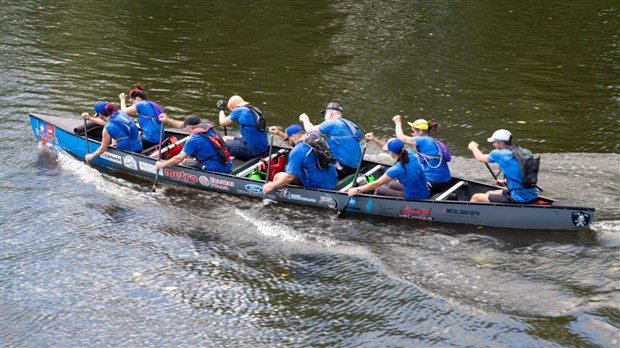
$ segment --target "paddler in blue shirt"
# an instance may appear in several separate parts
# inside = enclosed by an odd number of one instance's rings
[[[312,124],[308,115],[304,113],[299,116],[299,120],[303,123],[306,132],[313,132],[326,135],[326,139],[336,161],[336,167],[339,179],[355,173],[359,164],[361,157],[361,151],[359,142],[361,139],[361,132],[358,126],[351,121],[342,117],[343,107],[337,102],[333,101],[328,103],[323,112],[325,121],[316,126]]]
[[[136,83],[136,87],[129,92],[130,101],[132,105],[128,107],[126,105],[126,97],[125,93],[119,94],[121,110],[130,115],[137,113],[138,117],[137,121],[140,126],[141,132],[141,139],[144,149],[147,149],[159,144],[162,124],[158,117],[162,113],[164,112],[162,107],[158,104],[147,99],[146,95],[141,86],[140,83]]]
[[[258,115],[254,113],[261,111],[252,106],[241,97],[237,95],[232,95],[225,107],[223,100],[217,102],[219,122],[221,126],[225,127],[230,125],[235,121],[238,125],[242,137],[224,136],[226,143],[230,150],[231,155],[239,159],[249,159],[261,156],[266,154],[269,148],[266,129],[257,124],[258,120]],[[227,117],[224,112],[226,106],[232,112]]]
[[[428,121],[424,119],[418,119],[413,122],[407,122],[412,130],[412,137],[406,136],[403,131],[401,117],[399,114],[391,118],[395,125],[395,129],[396,137],[401,140],[406,144],[415,146],[417,152],[417,156],[423,168],[428,181],[431,195],[441,192],[447,189],[451,186],[452,178],[447,162],[450,161],[449,151],[440,140],[430,136],[430,131],[437,131],[439,126],[436,122]],[[447,156],[443,155],[445,151]]]
[[[523,188],[520,183],[522,179],[521,169],[517,161],[512,154],[512,135],[508,130],[500,129],[495,131],[491,137],[487,139],[496,148],[487,155],[483,154],[479,148],[479,144],[473,141],[468,144],[468,148],[473,154],[476,160],[485,163],[498,163],[498,164],[506,179],[497,180],[498,185],[507,187],[507,189],[491,190],[485,193],[477,193],[472,196],[470,202],[477,202],[510,203],[526,203],[534,201],[537,197],[537,190],[535,187],[531,188]]]
[[[156,169],[158,170],[165,167],[172,166],[182,163],[189,166],[224,173],[229,173],[232,168],[232,163],[223,139],[219,135],[215,130],[212,124],[206,122],[202,122],[201,119],[193,115],[186,117],[184,121],[173,120],[163,113],[159,117],[162,123],[168,123],[177,128],[183,128],[190,133],[189,138],[186,142],[181,152],[175,156],[165,161],[160,161],[156,162]]]
[[[299,124],[293,124],[286,128],[286,133],[280,131],[277,127],[273,126],[269,128],[269,132],[279,136],[285,141],[289,143],[293,148],[289,154],[285,171],[277,173],[272,181],[263,185],[263,194],[267,194],[275,189],[291,184],[304,186],[309,188],[334,189],[337,182],[337,175],[335,166],[331,164],[324,170],[318,168],[316,155],[307,144],[303,141],[307,134]]]
[[[392,158],[398,161],[380,177],[374,181],[359,187],[353,187],[348,190],[348,195],[351,196],[375,190],[375,194],[388,196],[403,197],[407,199],[429,199],[429,190],[423,169],[416,155],[411,151],[404,148],[404,144],[400,139],[394,138],[385,143],[378,139],[371,133],[366,133],[365,138],[381,146],[383,150],[388,152]]]
[[[91,117],[88,112],[84,112],[81,116],[87,120],[91,121],[104,127],[102,134],[101,145],[95,152],[85,156],[85,160],[89,162],[94,158],[100,155],[107,150],[110,144],[120,150],[139,152],[142,150],[142,144],[140,141],[138,128],[130,117],[125,113],[119,110],[115,104],[104,101],[99,101],[94,105],[95,117]]]

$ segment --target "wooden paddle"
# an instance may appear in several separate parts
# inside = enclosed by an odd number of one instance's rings
[[[158,151],[158,157],[157,161],[161,161],[162,148],[162,144],[164,132],[164,125],[160,123],[160,133]],[[156,169],[156,175],[154,181],[153,187],[152,188],[152,192],[156,191],[159,173],[159,170]]]
[[[367,145],[369,141],[367,138],[364,143],[364,144],[360,160],[356,169],[356,171],[354,175],[352,184],[351,188],[353,188],[357,186],[358,185],[357,180],[363,161]],[[338,216],[340,217],[344,211],[345,211],[349,204],[351,197],[348,197],[346,203],[342,209],[338,211]]]

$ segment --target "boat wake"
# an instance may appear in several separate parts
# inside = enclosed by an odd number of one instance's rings
[[[259,212],[260,208],[257,209],[243,210],[236,208],[234,213],[239,216],[254,226],[260,234],[268,238],[276,238],[286,242],[306,242],[308,241],[302,234],[297,232],[294,228],[289,227],[283,224],[272,221],[261,217]],[[269,203],[263,203],[264,205]]]
[[[151,192],[151,186],[145,186],[127,181],[123,179],[103,173],[76,159],[63,151],[59,151],[58,162],[62,168],[77,176],[82,183],[94,185],[97,191],[104,193],[112,198],[124,200],[138,204],[152,203],[164,195],[166,189],[159,189],[155,192]]]
[[[606,221],[596,221],[591,225],[592,230],[596,231],[598,235],[598,239],[604,244],[610,247],[620,247],[620,221],[616,220],[610,220]]]

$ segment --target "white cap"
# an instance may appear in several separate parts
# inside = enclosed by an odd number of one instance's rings
[[[507,130],[503,129],[500,129],[495,131],[491,137],[487,139],[489,143],[490,142],[494,142],[498,141],[505,142],[510,142],[511,137],[511,133]]]

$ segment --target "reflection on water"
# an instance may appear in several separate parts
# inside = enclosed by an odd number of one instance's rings
[[[618,346],[618,289],[617,285],[620,211],[618,113],[618,6],[613,2],[397,2],[387,5],[369,1],[236,3],[232,2],[128,3],[114,1],[71,7],[61,2],[25,1],[2,4],[1,169],[1,338],[5,346],[162,346],[319,346],[515,346]],[[95,99],[115,101],[137,81],[176,119],[194,113],[215,121],[215,101],[237,92],[266,112],[269,124],[289,125],[304,111],[317,123],[323,118],[319,112],[329,100],[341,100],[347,117],[383,138],[393,135],[392,115],[432,118],[443,124],[440,136],[452,149],[452,172],[475,180],[491,181],[487,169],[473,160],[465,145],[472,139],[482,143],[497,128],[506,127],[514,133],[518,143],[543,156],[540,183],[549,197],[597,207],[594,227],[583,231],[522,231],[408,221],[354,215],[338,218],[315,209],[164,185],[153,194],[150,182],[100,172],[69,156],[40,148],[35,142],[26,118],[29,111],[72,117],[91,109]],[[378,150],[368,150],[370,158],[382,158]]]

